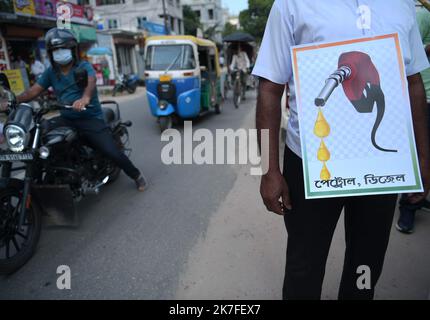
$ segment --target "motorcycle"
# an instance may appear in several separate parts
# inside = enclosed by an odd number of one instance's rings
[[[0,182],[0,275],[12,274],[24,265],[34,254],[40,237],[43,214],[48,217],[48,221],[57,226],[78,226],[78,218],[75,205],[87,195],[98,194],[103,185],[114,182],[120,174],[120,169],[111,161],[105,158],[95,150],[87,146],[80,138],[77,132],[72,127],[62,127],[52,128],[44,116],[52,111],[72,107],[67,105],[52,102],[37,109],[26,103],[17,104],[15,98],[8,85],[0,87],[0,96],[6,96],[8,101],[8,117],[3,130],[7,145],[7,150],[0,150],[1,177]],[[113,101],[102,102],[105,119],[119,147],[124,151],[129,151],[128,146],[129,136],[127,128],[133,124],[129,121],[122,122],[118,104]],[[81,89],[87,86],[88,77],[85,70],[77,70],[75,74],[76,83]],[[23,178],[18,178],[17,173],[23,173]],[[114,104],[114,108],[106,107]]]
[[[119,75],[118,79],[114,87],[112,96],[115,97],[117,93],[122,93],[125,89],[128,93],[132,94],[136,91],[138,85],[139,79],[137,76],[132,74],[133,75]]]

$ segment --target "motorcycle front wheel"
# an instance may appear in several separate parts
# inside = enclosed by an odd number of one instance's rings
[[[26,264],[29,259],[34,255],[40,237],[41,227],[41,212],[37,210],[31,202],[27,211],[27,215],[21,230],[18,230],[19,211],[22,203],[22,194],[18,188],[8,188],[0,191],[0,275],[5,275],[12,274]]]

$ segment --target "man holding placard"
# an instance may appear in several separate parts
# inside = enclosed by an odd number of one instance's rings
[[[402,233],[410,234],[414,231],[415,223],[415,217],[417,210],[430,211],[430,203],[428,200],[424,199],[418,203],[412,204],[408,201],[407,195],[403,194],[399,204],[400,215],[395,227]],[[430,55],[430,6],[428,6],[428,2],[424,1],[422,5],[427,4],[424,8],[423,6],[417,7],[417,20],[422,40],[427,56],[428,58]],[[421,73],[426,93],[428,107],[430,107],[430,68],[429,68],[421,72]],[[429,122],[430,124],[430,117]]]
[[[428,194],[430,183],[430,169],[427,106],[420,72],[429,66],[421,41],[416,21],[413,1],[405,0],[391,1],[389,7],[385,0],[324,0],[316,2],[309,0],[276,0],[272,8],[253,75],[260,77],[259,95],[257,106],[257,129],[270,129],[269,171],[261,180],[261,195],[268,210],[284,216],[288,237],[287,259],[283,295],[284,299],[320,299],[326,262],[333,234],[342,211],[345,211],[346,248],[344,268],[339,293],[339,299],[373,299],[376,284],[381,274],[394,214],[398,193],[407,193],[410,202],[419,202]],[[288,123],[283,176],[279,164],[279,131],[281,112],[281,98],[286,82],[290,88],[290,104],[291,116]],[[363,273],[369,272],[370,282],[363,286],[359,283]]]

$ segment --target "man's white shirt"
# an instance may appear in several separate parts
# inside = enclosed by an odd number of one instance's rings
[[[415,16],[414,1],[408,0],[298,0],[275,0],[268,21],[256,64],[253,70],[253,75],[258,76],[279,84],[289,84],[290,90],[290,116],[287,127],[287,137],[286,142],[289,148],[300,157],[301,155],[299,125],[290,49],[294,45],[343,40],[361,37],[394,33],[398,33],[403,53],[405,68],[407,76],[418,73],[429,67],[429,63],[424,51]]]
[[[45,67],[39,60],[35,60],[31,66],[31,72],[36,78],[40,75],[45,71]]]
[[[239,55],[234,55],[230,67],[231,70],[237,69],[243,71],[247,71],[248,68],[250,68],[250,62],[248,57],[246,53],[242,51],[242,52],[239,53]]]

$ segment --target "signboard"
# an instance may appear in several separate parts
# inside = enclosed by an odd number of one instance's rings
[[[13,0],[15,13],[18,15],[28,15],[33,16],[36,14],[34,0]]]
[[[86,42],[93,42],[97,41],[97,38],[96,29],[92,27],[74,24],[71,25],[72,29],[73,30],[71,30],[74,34],[76,38],[79,43]]]
[[[6,70],[2,72],[5,73],[8,78],[9,82],[12,92],[16,95],[18,95],[24,92],[26,88],[25,85],[23,74],[21,69],[16,69],[12,70]]]
[[[154,23],[146,21],[144,21],[143,24],[143,28],[148,31],[150,35],[165,35],[167,34],[166,29],[164,25]]]
[[[56,6],[57,0],[33,0],[35,1],[36,11],[36,15],[45,17],[49,17],[56,18]]]
[[[292,47],[293,66],[300,126],[300,133],[305,185],[306,199],[347,196],[419,192],[423,191],[416,150],[406,75],[398,34],[387,35],[336,42]]]
[[[9,65],[7,49],[5,41],[1,34],[0,35],[0,71],[5,71],[3,70],[9,69]]]
[[[87,24],[93,20],[93,16],[94,16],[92,7],[90,6],[83,6],[68,2],[61,1],[57,1],[57,9],[59,6],[63,6],[65,5],[69,7],[69,10],[72,22],[81,23]]]

